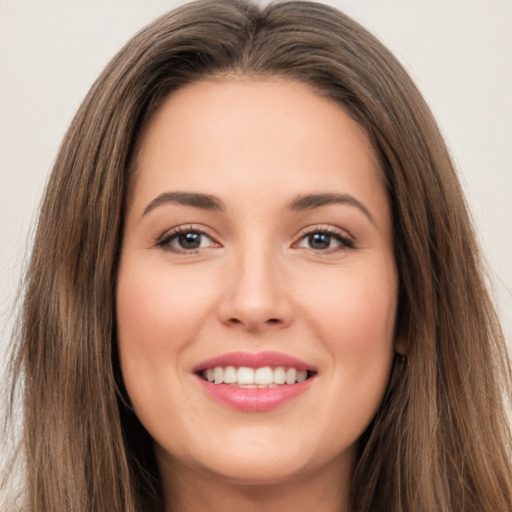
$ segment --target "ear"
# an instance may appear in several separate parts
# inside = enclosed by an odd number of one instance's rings
[[[407,354],[407,344],[405,339],[402,335],[395,340],[394,349],[395,347],[395,352],[402,356],[406,356]]]

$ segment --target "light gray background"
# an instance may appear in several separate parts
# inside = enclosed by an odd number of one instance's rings
[[[348,0],[327,2],[344,10],[376,34],[398,57],[413,76],[437,117],[461,174],[492,275],[496,299],[509,344],[512,338],[512,2],[508,0]],[[26,260],[29,237],[46,179],[65,131],[82,98],[105,64],[132,34],[157,16],[183,2],[155,0],[44,0],[0,0],[0,363],[12,321],[12,305],[23,264]]]

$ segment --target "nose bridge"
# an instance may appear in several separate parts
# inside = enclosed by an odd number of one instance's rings
[[[251,331],[271,326],[282,326],[287,324],[291,317],[291,308],[283,282],[283,277],[278,255],[270,243],[261,239],[257,240],[251,239],[240,245],[240,246],[233,256],[233,260],[229,266],[227,280],[227,289],[222,310],[223,320],[231,325],[240,324]]]

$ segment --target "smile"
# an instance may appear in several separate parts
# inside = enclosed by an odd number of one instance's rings
[[[298,370],[295,368],[288,368],[281,366],[273,368],[268,366],[258,368],[227,366],[225,367],[217,366],[202,371],[201,377],[211,383],[218,384],[228,384],[243,388],[258,388],[263,389],[276,387],[280,385],[291,385],[305,381],[310,376],[308,370]]]
[[[308,390],[317,373],[315,368],[297,359],[287,355],[274,352],[263,352],[254,354],[243,352],[237,352],[224,355],[205,361],[195,368],[195,373],[201,386],[212,399],[222,404],[238,410],[249,411],[264,411],[272,409],[302,394]]]

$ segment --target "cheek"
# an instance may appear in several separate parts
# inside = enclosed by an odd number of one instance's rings
[[[213,298],[211,288],[197,284],[211,280],[198,278],[192,286],[191,276],[185,271],[170,272],[169,268],[145,262],[140,265],[126,256],[119,270],[116,303],[117,313],[118,343],[123,380],[129,396],[139,418],[151,433],[160,425],[171,424],[167,410],[180,407],[179,398],[187,395],[183,388],[183,361],[199,332],[205,326]]]
[[[392,259],[390,265],[368,265],[363,268],[344,269],[338,273],[331,273],[329,279],[316,276],[315,293],[311,293],[308,307],[310,314],[309,318],[331,359],[332,377],[337,384],[337,399],[348,405],[349,410],[362,412],[367,421],[372,417],[378,407],[387,386],[394,353],[394,337],[397,300],[397,277]]]
[[[117,306],[118,328],[120,344],[147,355],[153,352],[158,357],[185,342],[193,337],[201,326],[205,311],[209,309],[212,299],[210,290],[204,286],[191,285],[186,272],[176,272],[170,273],[168,269],[148,266],[140,268],[128,264],[120,269],[117,292]]]
[[[342,425],[348,439],[357,439],[377,412],[388,384],[393,358],[397,284],[394,272],[379,273],[380,279],[370,273],[341,274],[339,279],[323,281],[322,291],[314,302],[314,308],[310,308],[311,319],[331,359],[329,378],[332,383],[332,392],[326,402],[325,414],[330,417],[331,433],[334,437]]]
[[[204,328],[212,300],[210,288],[203,286],[191,286],[190,276],[185,272],[171,272],[162,266],[138,265],[126,259],[119,271],[117,293],[117,309],[118,343],[121,367],[124,383],[137,414],[146,426],[150,426],[161,421],[165,422],[170,420],[163,414],[173,395],[172,390],[181,390],[183,383],[182,375],[183,359],[197,337],[200,330]]]
[[[340,272],[338,276],[329,276],[324,279],[316,279],[314,291],[308,295],[309,304],[306,308],[310,310],[312,322],[323,332],[323,338],[335,344],[330,349],[364,356],[370,351],[383,349],[388,350],[393,340],[397,298],[397,280],[392,269],[385,272]]]

